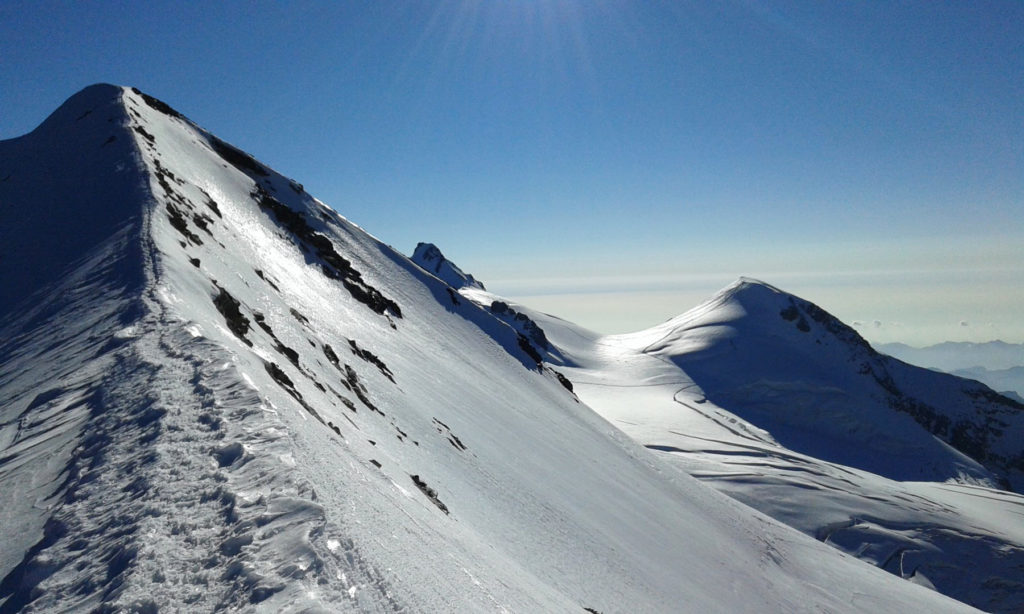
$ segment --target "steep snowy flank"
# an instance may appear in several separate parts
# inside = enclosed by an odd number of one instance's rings
[[[72,264],[79,262],[117,232],[137,233],[142,214],[136,203],[143,197],[145,180],[124,107],[120,105],[113,86],[97,85],[85,89],[56,111],[31,134],[0,143],[0,209],[3,213],[0,238],[0,314],[7,314],[19,304],[36,305],[43,301],[38,297],[25,303],[30,294],[59,280]]]
[[[565,375],[582,401],[669,463],[741,501],[820,540],[899,576],[990,611],[1015,612],[1024,606],[1024,590],[1019,573],[1024,561],[1024,535],[1017,529],[1024,499],[1016,494],[965,484],[998,482],[992,472],[929,433],[890,401],[891,394],[872,374],[897,378],[907,404],[924,397],[939,416],[979,404],[979,424],[993,411],[1007,421],[1020,418],[1001,401],[985,406],[977,383],[939,375],[947,403],[934,397],[932,374],[872,353],[852,331],[813,305],[759,282],[743,279],[690,312],[650,330],[628,335],[603,336],[512,302],[510,306],[543,326]],[[499,298],[473,290],[462,292],[485,305]],[[893,478],[936,481],[896,482]]]
[[[455,612],[972,611],[961,604],[846,556],[711,489],[631,440],[579,401],[517,329],[455,292],[449,284],[393,251],[251,156],[200,129],[169,106],[135,90],[100,85],[73,97],[36,132],[0,146],[0,200],[26,236],[55,232],[51,259],[39,269],[25,239],[2,272],[19,282],[0,310],[0,545],[0,612],[98,611]]]
[[[998,483],[1024,489],[1024,444],[1018,434],[1024,432],[1024,406],[999,395],[979,383],[916,368],[878,354],[856,332],[815,305],[760,282],[743,279],[683,316],[634,337],[630,342],[647,353],[674,361],[699,385],[709,400],[769,430],[785,446],[823,459],[861,468],[893,479],[957,480],[991,485],[990,472],[999,478]],[[977,460],[989,471],[978,469]]]

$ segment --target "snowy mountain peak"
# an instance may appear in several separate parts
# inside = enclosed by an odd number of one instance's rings
[[[762,288],[777,293],[783,293],[785,292],[764,281],[755,278],[744,276],[740,276],[739,278],[720,292],[726,293],[747,290],[753,288]]]
[[[0,317],[33,293],[54,282],[75,262],[83,258],[105,240],[141,221],[145,174],[140,164],[129,114],[122,100],[124,88],[102,84],[88,87],[71,97],[32,132],[19,138],[0,142],[0,201],[4,208],[4,220],[0,229]]]
[[[765,282],[753,278],[742,277],[719,292],[705,303],[688,313],[706,311],[710,305],[719,310],[730,305],[741,308],[745,319],[752,325],[773,326],[777,318],[791,322],[796,329],[805,333],[811,332],[811,328],[817,324],[832,334],[841,336],[845,340],[860,346],[868,345],[855,331],[827,312],[814,304]],[[689,314],[685,314],[678,319],[685,320]]]
[[[554,353],[566,356],[563,370],[581,400],[666,460],[743,502],[849,554],[916,583],[924,584],[990,612],[1019,612],[1024,605],[1024,588],[1018,579],[1024,559],[1024,531],[1018,530],[1024,497],[991,487],[1021,486],[1021,443],[1018,434],[1024,431],[1021,408],[977,383],[914,368],[871,352],[854,333],[817,306],[762,282],[742,278],[693,310],[658,327],[632,334],[602,336],[519,305],[515,308],[543,325]]]
[[[0,613],[59,611],[528,611],[700,611],[969,611],[956,602],[865,565],[761,515],[668,466],[581,403],[523,332],[529,319],[506,305],[481,308],[440,279],[343,218],[291,180],[200,128],[163,102],[133,89],[95,86],[74,97],[31,135],[0,143],[0,197],[5,213],[0,265]],[[426,247],[422,259],[437,272],[473,281]]]
[[[421,242],[416,245],[412,259],[415,263],[438,277],[455,289],[460,289],[464,287],[476,288],[481,290],[485,289],[483,284],[470,275],[463,272],[456,264],[444,257],[441,251],[435,244]]]
[[[1012,433],[1024,428],[1024,408],[979,383],[912,367],[879,354],[854,330],[817,305],[762,282],[741,278],[701,305],[657,327],[628,337],[644,352],[671,360],[685,370],[713,402],[775,433],[788,448],[828,460],[866,469],[893,479],[948,479],[1021,488],[1024,471],[1024,448]]]
[[[46,118],[34,132],[38,131],[57,130],[68,132],[75,132],[69,130],[70,122],[78,122],[85,119],[94,113],[102,114],[103,111],[111,111],[111,107],[121,107],[121,97],[125,88],[114,85],[103,83],[98,83],[86,87],[71,96]]]

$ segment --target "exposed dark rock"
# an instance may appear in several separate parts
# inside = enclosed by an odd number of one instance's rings
[[[473,276],[464,272],[456,265],[445,257],[437,246],[430,243],[417,243],[411,260],[423,269],[433,274],[453,288],[458,289],[464,287],[475,287],[481,289],[485,289],[482,283],[478,282]]]
[[[147,132],[141,125],[136,125],[131,128],[139,134],[151,144],[155,143],[155,138],[152,134]]]
[[[199,228],[204,231],[209,235],[212,236],[212,232],[209,228],[209,224],[213,222],[212,218],[200,213],[194,213],[192,217],[193,223]]]
[[[357,408],[354,402],[344,396],[340,393],[332,386],[327,386],[331,393],[342,402],[344,406],[354,413],[358,413]]]
[[[570,392],[574,392],[573,386],[570,380],[561,373],[552,369],[560,384],[564,387]]]
[[[189,241],[196,245],[204,244],[200,237],[191,231],[185,218],[180,209],[168,201],[165,205],[168,219],[172,227],[180,233]]]
[[[206,199],[204,203],[219,219],[223,217],[218,205],[206,191],[201,188],[198,188],[205,198]]]
[[[810,332],[810,326],[806,319],[798,308],[793,299],[790,299],[790,305],[781,311],[780,316],[787,321],[797,321],[796,324],[797,329],[803,332]]]
[[[307,252],[311,251],[319,257],[322,271],[326,277],[340,282],[348,290],[352,297],[366,305],[379,314],[383,315],[389,312],[397,317],[402,318],[401,308],[394,301],[384,296],[375,288],[365,283],[360,272],[354,269],[349,261],[338,252],[329,238],[311,227],[302,213],[294,210],[272,196],[260,186],[252,196],[262,210],[270,212],[278,223],[291,232],[301,249]]]
[[[212,136],[209,139],[211,145],[220,157],[233,166],[242,172],[250,176],[263,177],[269,176],[269,172],[250,155]]]
[[[315,418],[322,423],[326,424],[324,420],[315,409],[306,402],[302,395],[295,387],[292,381],[280,368],[276,363],[270,362],[265,362],[265,368],[269,375],[287,392],[300,403],[303,408]]]
[[[453,433],[448,425],[436,418],[433,418],[437,432],[446,437],[449,443],[459,451],[465,451],[468,449],[459,438]]]
[[[276,292],[280,293],[280,289],[275,282],[265,275],[263,271],[258,269],[253,269],[258,277],[268,283]]]
[[[542,328],[525,314],[514,310],[506,303],[502,301],[493,301],[488,310],[501,320],[509,324],[519,332],[527,337],[541,352],[550,351],[551,347]]]
[[[299,366],[299,356],[298,352],[293,349],[286,346],[282,343],[279,342],[276,347],[277,350],[288,358],[291,363],[297,367]]]
[[[344,368],[345,377],[346,377],[345,383],[363,404],[369,409],[383,416],[385,414],[374,405],[368,396],[366,387],[361,383],[355,370],[350,366],[346,364]]]
[[[276,336],[274,332],[270,326],[266,322],[265,316],[260,312],[254,312],[253,317],[259,327],[267,333],[270,337],[276,341]]]
[[[252,346],[252,342],[246,338],[250,325],[249,319],[240,311],[240,303],[224,289],[217,286],[219,291],[218,295],[212,299],[218,310],[225,319],[228,327],[233,333],[249,346]]]
[[[436,506],[447,515],[450,513],[446,505],[440,501],[436,492],[433,488],[429,487],[425,481],[421,479],[419,475],[410,475],[413,482],[426,497]]]
[[[355,299],[367,305],[374,311],[382,315],[389,312],[399,318],[402,317],[401,308],[393,301],[383,296],[379,291],[372,287],[367,285],[358,278],[346,278],[341,282]]]
[[[394,383],[395,381],[393,374],[384,362],[370,351],[360,348],[355,340],[349,339],[350,348],[353,354],[365,361],[376,366],[381,373]]]
[[[542,363],[542,358],[535,348],[531,345],[529,340],[523,335],[519,333],[517,340],[519,347],[532,359],[536,362],[538,366]]]
[[[294,308],[290,308],[290,312],[293,317],[301,323],[308,326],[310,322],[307,317],[306,317],[300,312]]]
[[[284,344],[278,338],[271,327],[266,321],[265,316],[259,312],[254,312],[253,317],[257,324],[275,343],[275,349],[280,353],[286,356],[292,364],[301,370],[299,363],[299,356],[298,352]],[[323,388],[320,384],[314,380],[314,385]],[[309,374],[304,372],[307,377],[311,377]]]
[[[162,101],[142,92],[136,88],[132,88],[133,92],[142,97],[144,102],[149,106],[154,109],[169,116],[181,119],[184,117],[181,114]]]
[[[340,359],[329,344],[323,343],[322,349],[329,362],[341,371]]]
[[[196,245],[202,245],[202,241],[199,236],[192,232],[188,224],[185,211],[193,209],[192,204],[175,190],[172,182],[181,185],[182,181],[176,178],[172,172],[162,166],[159,159],[154,159],[155,170],[154,174],[166,198],[165,207],[170,224],[189,241]]]

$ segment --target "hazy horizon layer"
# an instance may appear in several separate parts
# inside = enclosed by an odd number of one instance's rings
[[[1018,306],[1024,303],[1024,280],[1009,272],[982,271],[953,280],[934,281],[923,273],[865,274],[829,278],[818,275],[785,274],[753,276],[815,302],[853,327],[872,344],[900,342],[915,347],[924,347],[948,341],[980,343],[997,340],[1009,343],[1024,343],[1024,324],[1017,315]],[[740,275],[691,275],[639,277],[632,279],[613,277],[483,280],[488,287],[532,307],[604,334],[636,333],[694,308]]]
[[[741,275],[759,278],[820,303],[876,342],[934,343],[945,340],[1024,339],[1024,155],[1024,98],[1022,94],[1024,3],[1006,0],[977,3],[910,3],[564,2],[311,3],[4,3],[0,11],[0,140],[24,135],[74,92],[97,81],[139,87],[291,178],[346,217],[406,254],[420,241],[433,242],[461,266],[500,291],[604,331],[636,330],[679,314]]]

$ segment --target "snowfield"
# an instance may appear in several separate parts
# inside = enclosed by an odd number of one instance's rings
[[[73,611],[460,612],[966,612],[974,609],[937,592],[942,574],[920,565],[915,548],[904,548],[897,564],[872,560],[856,544],[870,532],[927,548],[953,548],[935,536],[971,530],[980,546],[961,552],[991,570],[1007,607],[1017,607],[1019,578],[983,558],[997,548],[1020,570],[1019,496],[982,486],[1018,478],[1005,469],[1013,434],[986,439],[987,465],[927,436],[913,436],[898,465],[879,459],[877,450],[902,451],[887,438],[868,454],[844,449],[830,462],[787,447],[804,435],[801,419],[788,420],[781,432],[738,416],[726,401],[755,398],[728,378],[699,386],[686,357],[743,334],[703,339],[639,336],[608,339],[512,304],[496,309],[481,285],[452,265],[424,269],[337,214],[290,180],[201,129],[162,102],[132,89],[97,84],[75,95],[30,135],[0,143],[0,200],[5,212],[0,260],[0,613]],[[759,488],[782,500],[805,489],[804,512],[758,503]],[[853,422],[854,449],[890,427]],[[823,387],[814,380],[799,389],[809,405]],[[853,508],[866,510],[861,524],[839,522]],[[823,541],[810,534],[820,522],[831,528]],[[811,431],[842,435],[822,420]],[[824,496],[839,483],[844,499]],[[881,558],[888,541],[872,538]]]
[[[498,301],[539,325],[550,343],[549,360],[560,365],[582,401],[670,464],[742,502],[821,541],[899,576],[989,611],[1018,612],[1024,605],[1024,523],[1024,496],[996,488],[1009,478],[1019,486],[1019,453],[1024,415],[1014,401],[994,398],[981,384],[909,366],[872,351],[855,333],[813,305],[756,280],[740,280],[696,308],[657,327],[634,334],[603,336],[472,287],[460,292],[483,306]],[[986,467],[923,428],[905,408],[914,409],[926,424],[951,424],[944,434],[971,432],[994,448],[1009,450],[1010,464],[994,453],[992,467]],[[978,425],[997,423],[991,434]]]

